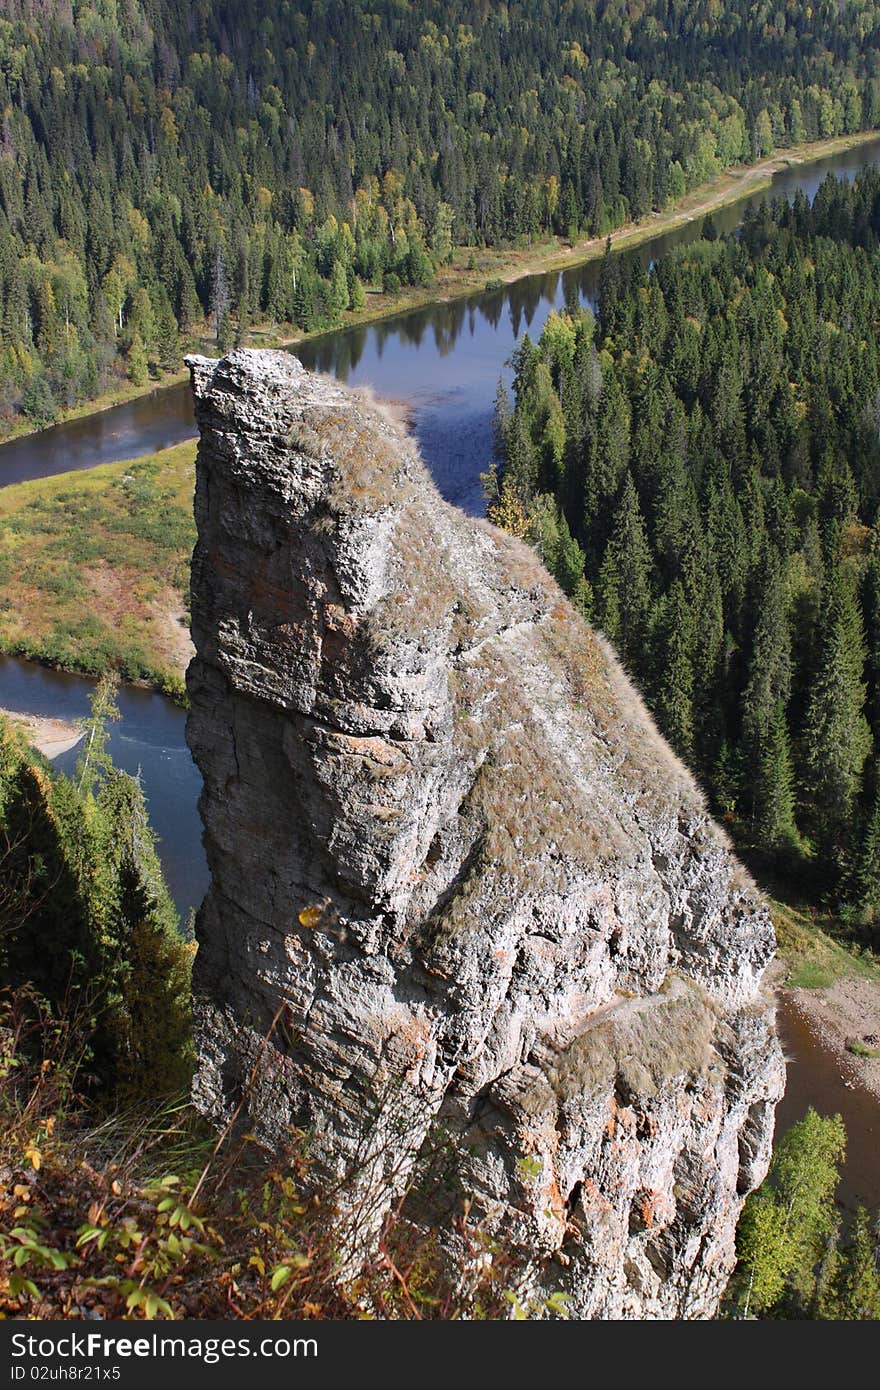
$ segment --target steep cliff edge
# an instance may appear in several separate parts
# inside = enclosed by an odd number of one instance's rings
[[[775,943],[765,907],[607,647],[574,611],[525,545],[443,503],[410,441],[368,396],[307,372],[288,354],[237,351],[220,362],[189,358],[201,437],[198,455],[188,741],[206,782],[201,807],[213,883],[198,918],[196,1101],[210,1118],[227,1119],[253,1069],[247,1124],[268,1144],[286,1144],[291,1126],[307,1131],[316,1174],[343,1181],[352,1249],[369,1241],[420,1152],[423,1174],[408,1202],[413,1218],[447,1225],[462,1197],[525,1262],[527,1287],[568,1293],[573,1317],[710,1317],[732,1267],[735,1224],[745,1195],[764,1175],[784,1072],[770,1002],[760,984]]]

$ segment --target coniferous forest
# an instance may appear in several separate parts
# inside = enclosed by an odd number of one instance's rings
[[[719,239],[708,224],[702,239],[657,261],[649,271],[609,254],[603,266],[598,319],[584,312],[552,316],[536,346],[526,336],[515,353],[514,408],[499,388],[494,519],[534,541],[563,586],[615,644],[669,740],[700,778],[740,842],[789,874],[796,868],[815,893],[850,915],[854,930],[876,948],[880,885],[880,553],[877,528],[880,503],[880,174],[873,168],[851,185],[827,178],[811,207],[803,196],[751,212],[739,233]]]
[[[390,410],[360,389],[326,434],[261,407],[262,378],[240,390],[260,407],[205,428],[215,397],[203,395],[191,633],[189,615],[193,442],[11,487],[0,520],[0,608],[14,617],[3,651],[101,677],[77,726],[0,703],[0,1319],[543,1320],[569,1317],[571,1268],[628,1296],[621,1315],[843,1320],[880,1318],[880,1219],[860,1161],[875,1144],[880,1032],[880,168],[747,210],[736,232],[719,234],[706,199],[744,203],[776,152],[880,130],[880,0],[36,0],[0,0],[0,438],[106,405],[114,384],[131,397],[179,368],[187,344],[278,343],[457,292],[464,269],[536,271],[604,254],[595,313],[570,288],[536,337],[521,337],[496,396],[492,458],[483,477],[490,521],[531,544],[579,612],[606,637],[759,884],[764,902],[706,822],[701,799],[665,747],[613,662],[521,545],[458,513],[447,551],[425,544],[443,501],[414,489],[395,533]],[[196,771],[213,884],[203,912],[184,926],[162,872],[173,861],[149,824],[161,796],[110,759],[110,726],[122,719],[151,759]],[[191,652],[189,750],[117,705],[117,674],[183,695]],[[612,249],[611,232],[677,206],[699,237],[653,260]],[[375,557],[329,546],[332,528],[378,539],[393,584],[367,609]],[[437,623],[468,635],[452,658],[420,606],[437,571],[458,567]],[[312,620],[321,631],[313,706],[291,694]],[[227,581],[266,598],[266,617],[207,607]],[[816,1036],[790,1034],[792,1002],[812,991],[828,1007]],[[528,721],[553,723],[562,688],[572,720],[545,742],[516,741]],[[410,713],[448,665],[449,715]],[[322,1170],[321,1143],[338,1107],[344,1144]],[[303,476],[277,507],[257,475]],[[556,833],[582,824],[589,854],[568,856]],[[786,1116],[781,1042],[803,1103]],[[339,491],[307,493],[326,451]],[[493,609],[477,610],[470,573],[488,582]],[[411,602],[414,632],[399,640],[394,611]],[[571,756],[577,801],[553,765]],[[663,808],[642,839],[641,804]]]
[[[45,425],[59,409],[96,396],[120,372],[137,385],[179,362],[179,338],[208,315],[219,345],[228,346],[258,320],[312,329],[334,323],[347,308],[362,308],[366,289],[426,285],[460,245],[509,245],[551,235],[594,235],[667,206],[728,167],[761,159],[775,149],[880,126],[880,6],[872,1],[762,4],[682,0],[562,0],[498,5],[479,0],[403,5],[387,0],[305,0],[268,7],[255,0],[205,0],[197,5],[151,0],[73,0],[48,6],[36,0],[6,0],[0,29],[0,417]]]

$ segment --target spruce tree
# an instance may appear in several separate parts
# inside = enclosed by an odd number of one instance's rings
[[[610,535],[596,588],[597,613],[600,625],[618,649],[628,669],[637,674],[645,664],[646,644],[652,601],[651,587],[652,559],[638,497],[631,476],[627,470],[619,502],[613,516]]]
[[[162,371],[175,371],[180,365],[180,347],[177,323],[167,294],[162,289],[158,296],[155,333],[158,362]]]
[[[821,1316],[838,1320],[864,1320],[877,1321],[880,1317],[880,1271],[877,1227],[866,1208],[859,1205],[848,1233],[840,1248],[829,1288],[820,1306]]]
[[[778,700],[758,746],[758,760],[751,765],[753,793],[753,835],[757,847],[778,851],[796,848],[798,841],[795,819],[794,777],[790,742],[783,702]]]
[[[777,850],[796,842],[792,759],[786,712],[791,691],[792,663],[788,589],[779,555],[774,546],[768,544],[760,575],[756,581],[754,604],[756,616],[747,684],[743,696],[743,740],[744,762],[751,772],[751,821],[753,838],[760,848]]]
[[[862,623],[852,580],[840,562],[829,567],[820,608],[816,662],[806,708],[802,741],[804,770],[810,799],[809,810],[816,845],[826,868],[837,876],[844,866],[851,841],[864,766],[871,749],[871,734],[863,712],[866,693],[864,674],[866,652]]]
[[[861,912],[871,945],[876,949],[880,944],[880,934],[877,929],[877,919],[880,914],[880,770],[877,766],[876,759],[872,759],[872,764],[867,781],[871,791],[866,811],[862,819],[855,860],[846,888],[846,897]]]
[[[345,265],[342,261],[336,260],[333,265],[327,299],[329,310],[334,319],[338,319],[349,306],[349,293],[348,282]]]
[[[127,361],[129,378],[134,386],[142,386],[146,384],[149,378],[149,365],[146,349],[142,338],[139,332],[134,331],[131,338]]]
[[[509,394],[504,384],[503,379],[499,378],[494,401],[492,432],[493,438],[493,458],[498,465],[502,466],[506,463],[508,442],[512,413]]]
[[[677,752],[686,759],[690,757],[693,748],[694,730],[693,698],[694,694],[694,632],[693,617],[680,581],[676,580],[657,606],[652,627],[650,679],[653,692],[653,706],[662,730]]]

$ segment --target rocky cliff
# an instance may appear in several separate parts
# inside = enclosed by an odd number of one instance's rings
[[[201,437],[198,455],[188,741],[206,782],[201,807],[213,883],[198,918],[196,1102],[218,1123],[228,1117],[249,1081],[246,1122],[267,1144],[286,1145],[292,1127],[308,1132],[315,1173],[341,1182],[351,1258],[372,1239],[393,1196],[418,1175],[407,1207],[413,1219],[450,1227],[460,1201],[520,1258],[527,1292],[568,1294],[573,1317],[701,1317],[713,1314],[733,1262],[735,1224],[745,1195],[764,1175],[784,1067],[761,977],[775,948],[770,920],[754,888],[605,644],[577,615],[525,545],[443,503],[408,437],[370,397],[308,373],[287,354],[236,351],[220,362],[189,358]]]

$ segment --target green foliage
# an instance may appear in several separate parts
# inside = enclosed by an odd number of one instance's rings
[[[0,306],[0,418],[47,424],[60,408],[91,398],[124,373],[136,384],[179,365],[179,338],[209,319],[221,351],[261,319],[317,330],[363,304],[362,285],[427,286],[459,247],[521,245],[550,235],[598,234],[667,206],[721,171],[799,141],[823,139],[880,124],[880,99],[871,57],[880,42],[878,4],[764,9],[736,0],[694,22],[685,7],[648,0],[634,27],[626,6],[555,0],[516,11],[459,0],[441,7],[380,2],[367,9],[343,0],[267,8],[261,0],[203,5],[197,26],[180,4],[37,7],[24,0],[11,8],[0,33]],[[799,65],[780,63],[779,51],[799,53]]]
[[[829,1266],[829,1253],[837,1240],[838,1220],[833,1200],[846,1147],[846,1133],[840,1116],[824,1117],[811,1108],[803,1119],[783,1136],[776,1146],[766,1182],[746,1203],[737,1234],[738,1265],[729,1296],[739,1316],[816,1316],[824,1294]]]
[[[188,606],[189,562],[194,536],[191,499],[193,446],[187,443],[146,458],[7,487],[0,501],[0,573],[5,559],[4,602],[0,602],[0,649],[92,675],[112,668],[129,681],[148,681],[178,699],[183,695],[182,674],[188,655],[184,623]]]
[[[84,728],[84,748],[73,779],[49,777],[5,727],[0,732],[0,978],[6,987],[35,989],[59,1016],[74,1012],[89,1036],[93,1068],[108,1086],[131,1093],[167,1094],[186,1086],[190,1067],[189,992],[191,949],[180,939],[176,914],[163,881],[139,783],[114,767],[106,751],[106,722],[116,715],[112,679],[100,683]]]
[[[867,169],[851,186],[827,177],[811,207],[803,197],[750,212],[737,236],[699,240],[660,259],[649,269],[609,253],[602,265],[598,322],[583,313],[550,316],[537,346],[525,335],[513,355],[515,406],[499,398],[495,425],[496,490],[532,519],[530,538],[569,593],[592,593],[592,616],[615,644],[674,748],[700,777],[739,841],[763,868],[798,869],[805,889],[833,905],[852,936],[876,942],[880,903],[880,578],[876,521],[880,499],[880,353],[875,327],[880,310],[880,172]],[[563,533],[571,537],[564,574],[559,568]],[[505,522],[496,501],[489,514]]]
[[[841,1117],[821,1117],[811,1108],[803,1120],[789,1130],[777,1144],[766,1183],[747,1201],[737,1234],[738,1264],[728,1294],[728,1312],[734,1316],[875,1320],[880,1314],[880,1275],[877,1226],[864,1207],[858,1207],[841,1235],[842,1220],[833,1200],[847,1141]]]
[[[847,1236],[835,1257],[822,1299],[822,1312],[824,1316],[841,1320],[880,1320],[880,1266],[878,1262],[878,1240],[876,1223],[864,1207],[859,1207]]]
[[[131,341],[127,356],[127,362],[128,376],[134,386],[144,386],[149,378],[149,363],[145,345],[140,333],[136,329],[132,335]]]
[[[394,1209],[383,1226],[376,1255],[366,1260],[356,1280],[339,1281],[340,1259],[351,1250],[351,1196],[335,1184],[324,1194],[310,1172],[307,1135],[292,1133],[288,1151],[268,1156],[232,1123],[218,1139],[188,1105],[143,1100],[112,1110],[105,1093],[92,1103],[80,1091],[89,1063],[80,1018],[48,1011],[33,991],[0,992],[0,1317],[126,1319],[300,1319],[350,1318],[439,1319],[509,1318],[512,1288],[522,1286],[513,1258],[495,1245],[466,1203],[457,1231],[467,1258],[450,1267],[432,1230],[426,1233]],[[410,1182],[431,1182],[449,1144],[441,1133],[410,1175]],[[529,1302],[517,1317],[565,1317],[566,1301],[560,1294]],[[398,1174],[377,1177],[383,1186]],[[368,1200],[386,1201],[384,1190]]]

